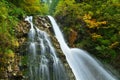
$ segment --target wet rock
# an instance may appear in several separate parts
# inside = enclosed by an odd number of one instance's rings
[[[50,28],[51,27],[50,24],[45,17],[37,16],[35,16],[34,19],[34,23],[39,29],[44,30],[47,28]]]
[[[54,47],[56,50],[56,52],[59,54],[57,54],[60,59],[61,61],[62,59],[62,62],[64,65],[69,77],[71,78],[68,80],[75,80],[75,78],[71,70],[71,69],[68,64],[66,60],[66,58],[61,49],[60,50],[60,46],[55,36],[54,35],[53,31],[51,27],[51,25],[48,18],[47,17],[35,16],[33,17],[34,19],[33,18],[34,26],[37,26],[39,29],[44,31],[49,34],[49,36],[52,42]]]
[[[47,17],[37,16],[33,16],[34,27],[35,26],[37,26],[39,29],[44,31],[48,33],[49,34],[49,38],[50,37],[54,47],[56,48],[56,52],[59,54],[57,54],[58,56],[62,61],[68,74],[68,76],[71,78],[68,80],[75,80],[75,78],[66,60],[66,58],[61,49],[60,50],[60,46],[55,36],[54,35],[53,31],[51,27],[51,25],[48,18]],[[15,30],[17,39],[18,39],[19,46],[17,50],[16,49],[17,54],[18,52],[20,56],[26,56],[27,50],[28,52],[28,47],[27,47],[29,43],[27,42],[28,34],[30,28],[30,24],[29,23],[25,21],[21,21],[17,26]],[[25,64],[19,65],[18,63],[21,61],[18,61],[14,67],[13,72],[12,70],[12,75],[10,77],[14,80],[22,80],[24,77],[21,71],[22,70],[23,70],[27,68],[27,65]],[[8,71],[11,72],[11,70]],[[18,59],[20,60],[22,59]]]
[[[25,21],[21,21],[16,27],[15,29],[16,37],[18,38],[23,37],[27,37],[28,31],[29,33],[30,25],[29,23]]]

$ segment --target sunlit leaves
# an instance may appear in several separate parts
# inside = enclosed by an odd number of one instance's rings
[[[91,36],[93,40],[95,40],[99,38],[102,38],[102,36],[98,34],[94,33],[92,33]]]
[[[67,10],[68,12],[71,7],[72,9],[72,6],[75,1],[73,0],[64,0],[66,1],[62,0],[61,0],[58,5],[57,5],[55,14],[56,14],[60,13],[64,16],[68,14]]]
[[[88,28],[99,28],[101,24],[102,25],[107,23],[108,22],[104,21],[99,22],[101,21],[96,21],[96,19],[92,19],[92,16],[88,14],[86,14],[83,16],[83,20],[87,23]]]
[[[45,15],[49,13],[49,9],[47,4],[42,4],[41,2],[40,7],[40,13],[41,15]]]
[[[9,58],[14,58],[15,54],[14,53],[11,49],[9,49],[5,51],[6,56]]]
[[[41,2],[41,0],[10,0],[11,2],[19,8],[24,10],[27,14],[33,14],[31,15],[35,14],[39,14],[43,15],[48,14],[48,5],[46,5],[46,4]]]
[[[6,19],[8,15],[8,10],[5,4],[6,3],[0,2],[0,23],[1,21]]]
[[[113,48],[114,48],[118,47],[120,43],[117,41],[113,43],[108,47],[112,49]]]
[[[23,0],[19,1],[20,3],[19,4],[21,8],[30,13],[33,13],[41,11],[40,10],[40,4],[39,0]]]

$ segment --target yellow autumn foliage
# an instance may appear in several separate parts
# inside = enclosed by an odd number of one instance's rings
[[[85,14],[83,17],[84,20],[90,20],[92,18],[90,14]]]
[[[117,42],[112,43],[109,47],[109,48],[113,49],[111,48],[116,48],[119,44],[119,42],[115,41]]]
[[[95,20],[97,19],[92,19],[92,16],[90,14],[86,14],[83,16],[83,20],[87,23],[88,28],[99,28],[101,24],[102,26],[104,23],[104,25],[108,23],[105,21],[99,21],[101,22],[97,21]]]
[[[102,37],[101,35],[96,33],[92,33],[91,36],[93,40],[95,40],[99,38],[103,38]]]
[[[19,45],[18,41],[13,39],[12,41],[12,45],[15,47],[19,47]]]

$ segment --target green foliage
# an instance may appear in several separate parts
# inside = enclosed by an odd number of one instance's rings
[[[80,5],[78,4],[77,3],[75,4],[75,1],[74,0],[61,0],[56,8],[56,11],[54,15],[56,15],[56,16],[60,16],[65,18],[65,24],[66,24],[66,26],[69,26],[69,24],[72,26],[72,25],[75,25],[81,17],[80,14],[82,14],[80,13],[81,12],[81,9],[79,8]],[[72,21],[75,21],[75,22]],[[76,22],[76,23],[75,23]]]
[[[19,0],[19,4],[21,8],[25,10],[26,12],[31,13],[36,13],[40,12],[40,4],[39,0]]]
[[[43,15],[47,15],[49,12],[48,4],[42,3],[40,5],[40,14]]]
[[[4,76],[3,72],[7,71],[8,67],[8,65],[14,63],[15,52],[15,48],[19,46],[15,44],[17,41],[15,35],[15,31],[14,29],[19,20],[25,15],[24,11],[21,9],[16,7],[16,6],[9,2],[6,1],[8,0],[1,0],[0,3],[0,76],[2,73],[4,78]],[[0,78],[1,80],[1,75]]]
[[[96,1],[90,0],[92,1],[87,0],[81,1],[80,2],[77,0],[60,0],[56,8],[56,10],[54,14],[58,21],[59,22],[60,22],[62,26],[64,26],[63,28],[68,36],[72,34],[68,32],[72,27],[78,34],[77,39],[75,44],[77,47],[81,47],[87,50],[91,53],[95,55],[99,58],[103,59],[104,56],[105,60],[103,61],[107,61],[112,62],[113,59],[118,58],[116,57],[120,55],[118,52],[120,51],[120,42],[119,44],[120,38],[120,4],[119,0],[104,0]],[[108,57],[107,59],[105,58]],[[68,31],[66,31],[67,29]]]
[[[47,6],[44,2],[43,4],[40,0],[7,0],[9,1],[21,9],[22,9],[29,15],[33,14],[31,15],[35,14],[39,14],[43,15],[48,14],[48,4]]]
[[[7,2],[7,1],[2,0],[1,2],[0,0],[0,8],[1,6],[0,15],[0,47],[2,51],[2,53],[5,53],[7,49],[9,50],[10,49],[14,50],[14,43],[12,43],[16,41],[14,34],[15,35],[14,31],[14,27],[15,27],[19,19],[18,18],[23,16],[24,12],[23,11],[12,4]]]

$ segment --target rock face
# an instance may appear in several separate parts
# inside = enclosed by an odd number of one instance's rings
[[[64,65],[69,77],[71,78],[68,80],[75,80],[74,76],[68,64],[64,55],[61,50],[58,42],[54,35],[51,24],[50,23],[48,18],[47,17],[35,16],[34,15],[33,20],[34,25],[38,27],[39,29],[44,31],[48,33],[50,37],[53,44],[54,48],[56,48],[56,52],[59,54],[57,54],[59,58],[60,58]],[[30,28],[30,24],[28,22],[22,21],[17,25],[17,26],[15,30],[16,32],[16,36],[18,40],[19,46],[19,47],[16,51],[21,57],[25,57],[26,56],[27,46],[27,41],[28,33]],[[25,63],[20,62],[23,64],[19,66],[21,67],[19,68],[23,68],[20,70],[25,70],[23,69],[27,68],[27,64]],[[25,61],[23,60],[21,59],[21,61]]]
[[[51,24],[50,23],[48,18],[46,17],[44,17],[36,16],[34,20],[36,21],[34,21],[35,23],[33,24],[37,25],[38,28],[48,33],[51,39],[51,41],[53,45],[56,50],[56,51],[58,54],[57,53],[58,56],[61,60],[64,65],[66,72],[67,72],[70,79],[68,80],[75,80],[74,74],[72,72],[66,60],[65,56],[60,48],[60,46],[57,40],[54,35]]]

